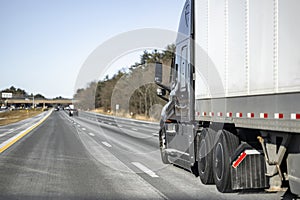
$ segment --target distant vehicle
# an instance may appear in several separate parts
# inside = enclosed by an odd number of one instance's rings
[[[11,110],[15,110],[17,108],[13,105],[11,105],[9,109]]]
[[[1,106],[0,110],[1,108],[1,110],[5,110],[9,107],[5,106]]]
[[[70,109],[69,112],[69,116],[78,116],[78,110],[76,109]]]
[[[74,105],[69,105],[69,116],[78,116],[78,111],[79,110],[75,109]]]
[[[55,111],[59,111],[60,110],[59,107],[55,107],[54,109]]]
[[[267,189],[271,191],[278,191],[288,183],[292,193],[300,195],[300,110],[299,106],[300,98],[300,28],[300,1],[260,1],[227,1],[187,0],[182,13],[176,43],[176,55],[173,60],[170,73],[163,76],[163,68],[161,63],[156,63],[155,81],[161,88],[157,94],[168,101],[162,110],[162,118],[160,123],[159,140],[162,162],[167,163],[173,163],[189,170],[199,177],[203,184],[215,184],[220,193],[248,189]],[[170,83],[164,83],[164,78],[170,79]],[[170,94],[168,98],[164,97],[166,92]]]

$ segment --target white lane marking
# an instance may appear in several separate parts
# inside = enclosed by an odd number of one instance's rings
[[[131,162],[132,164],[147,174],[152,177],[155,178],[159,177],[159,176],[155,174],[155,173],[145,166],[138,162]]]
[[[20,126],[20,127],[9,129],[6,133],[0,134],[0,138],[1,137],[5,136],[13,132],[14,131],[16,131],[23,128],[24,127],[28,125],[28,123],[26,123]]]
[[[137,131],[139,130],[135,128],[131,128],[132,130]]]
[[[144,124],[142,125],[145,127],[150,127],[148,125]]]
[[[94,137],[95,135],[96,134],[90,133],[89,134],[89,135]]]
[[[102,144],[108,147],[112,147],[112,145],[110,145],[110,144],[106,142],[102,142]]]
[[[107,124],[112,125],[112,123],[110,122]]]
[[[79,123],[77,126],[80,127]]]
[[[153,133],[153,136],[157,136],[158,138],[159,134],[157,133]]]
[[[118,127],[121,127],[119,128],[124,127],[122,125],[118,125]]]
[[[82,130],[86,130],[86,128],[82,128]]]

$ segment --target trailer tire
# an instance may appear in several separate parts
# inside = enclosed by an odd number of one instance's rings
[[[163,163],[166,164],[170,164],[169,160],[168,159],[168,155],[166,151],[166,132],[164,128],[162,128],[159,133],[159,142],[161,157]]]
[[[213,162],[214,180],[218,191],[225,193],[226,192],[232,192],[231,185],[231,171],[230,166],[231,168],[231,162],[230,158],[239,144],[239,139],[233,134],[225,130],[219,130],[216,137],[216,140],[213,152]]]
[[[203,129],[200,134],[197,146],[198,154],[197,153],[198,159],[198,170],[200,179],[203,184],[213,184],[214,182],[212,165],[213,163],[213,150],[214,134],[212,130],[208,129]]]

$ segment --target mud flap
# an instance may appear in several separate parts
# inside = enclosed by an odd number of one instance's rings
[[[264,157],[262,153],[255,149],[254,149],[249,145],[242,143],[238,148],[234,154],[231,159],[231,184],[233,190],[252,189],[259,189],[268,188],[269,184],[268,177],[265,175],[266,171],[266,166]]]

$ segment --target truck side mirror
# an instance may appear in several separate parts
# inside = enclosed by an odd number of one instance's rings
[[[162,83],[162,63],[156,62],[155,65],[155,82],[158,83]]]

